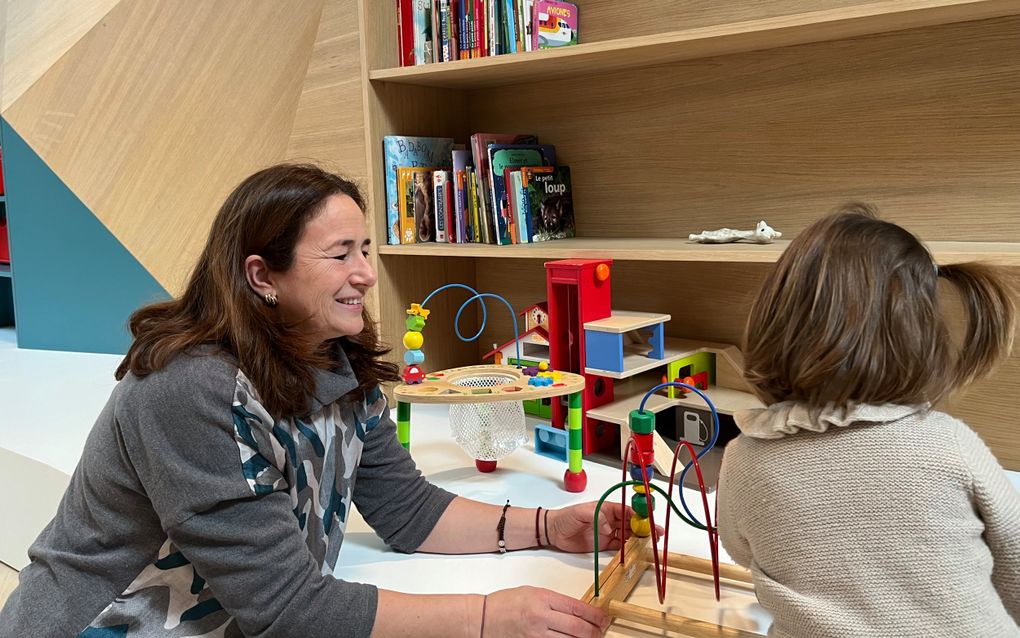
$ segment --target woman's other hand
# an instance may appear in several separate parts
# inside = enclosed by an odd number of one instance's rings
[[[485,606],[481,638],[503,638],[568,636],[582,638],[597,638],[602,636],[612,619],[600,609],[568,596],[546,589],[527,586],[498,591],[488,595]]]

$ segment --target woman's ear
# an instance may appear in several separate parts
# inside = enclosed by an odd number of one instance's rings
[[[277,290],[273,280],[272,274],[264,259],[258,255],[249,255],[244,262],[246,278],[250,286],[259,297],[263,297],[267,294],[277,294]]]

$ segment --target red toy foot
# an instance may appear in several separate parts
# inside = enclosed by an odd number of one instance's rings
[[[587,476],[583,469],[580,472],[574,473],[568,469],[564,475],[564,489],[569,492],[577,493],[585,490],[587,482]]]
[[[484,473],[489,473],[495,471],[497,465],[497,461],[493,460],[477,460],[476,458],[475,464],[478,471]]]

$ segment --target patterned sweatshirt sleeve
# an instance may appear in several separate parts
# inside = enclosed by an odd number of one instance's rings
[[[994,562],[992,581],[1005,607],[1016,622],[1020,625],[1020,495],[1010,482],[1003,469],[979,436],[963,423],[958,423],[957,436],[962,456],[971,473],[974,504],[985,525],[984,537],[991,551]]]
[[[127,452],[171,542],[203,581],[192,584],[192,588],[208,586],[215,599],[205,605],[222,605],[246,636],[262,638],[300,635],[304,637],[370,636],[378,600],[375,586],[340,581],[322,574],[300,530],[281,467],[283,462],[268,449],[260,449],[246,419],[233,405],[234,380],[230,372],[207,362],[173,372],[169,370],[155,374],[168,376],[162,383],[145,383],[146,390],[131,399],[119,415]]]
[[[740,509],[737,500],[741,492],[736,487],[746,469],[746,465],[742,465],[738,458],[738,440],[734,440],[727,446],[720,471],[719,484],[716,496],[718,517],[716,524],[718,528],[720,541],[728,554],[737,564],[749,568],[753,559],[750,546],[740,529]]]
[[[366,437],[357,476],[353,497],[355,504],[366,521],[387,544],[398,551],[409,553],[415,551],[428,536],[455,495],[429,483],[417,468],[410,454],[398,441],[395,425],[391,418],[386,398],[377,388],[367,393],[364,407],[369,431]]]

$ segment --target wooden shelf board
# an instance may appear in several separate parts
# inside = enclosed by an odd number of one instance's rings
[[[767,263],[775,262],[788,243],[785,239],[770,245],[742,244],[726,244],[708,245],[689,242],[685,239],[642,238],[576,238],[526,244],[499,246],[484,244],[416,244],[379,246],[379,254],[509,258],[562,259],[609,258],[627,260],[660,261],[689,261],[698,262],[717,261]]]
[[[718,413],[731,415],[735,412],[740,410],[761,408],[766,407],[759,399],[750,393],[718,386],[710,386],[706,393],[715,406]],[[693,393],[688,393],[686,397],[673,399],[676,405],[686,406],[699,409],[707,410],[707,406],[701,397]]]
[[[643,387],[628,386],[622,389],[614,387],[614,401],[587,411],[587,415],[591,418],[627,426],[630,412],[638,408],[645,393],[653,386]],[[717,386],[710,386],[706,392],[719,414],[732,415],[735,411],[765,407],[761,401],[749,393]],[[651,396],[645,406],[646,411],[657,413],[675,406],[686,406],[707,411],[707,406],[699,395],[689,393],[686,398],[670,398],[657,394]]]
[[[665,339],[664,355],[663,359],[652,359],[644,355],[651,348],[646,344],[624,344],[623,372],[617,372],[588,367],[585,368],[585,373],[617,379],[625,379],[659,367],[664,367],[671,362],[675,361],[699,352],[708,344],[694,340],[670,338]]]
[[[618,310],[612,310],[609,318],[587,322],[583,326],[585,330],[609,333],[620,334],[669,321],[672,317],[668,314]]]
[[[653,34],[516,54],[370,71],[369,80],[458,89],[474,89],[531,82],[538,78],[548,80],[667,64],[680,61],[864,36],[907,29],[1006,16],[1020,13],[1020,3],[1016,0],[885,0],[867,4]]]
[[[485,244],[446,244],[438,243],[379,246],[380,255],[413,255],[424,256],[547,259],[610,258],[617,260],[683,262],[775,263],[789,243],[788,239],[765,245],[738,243],[709,245],[693,243],[681,238],[577,238],[535,243],[500,246]],[[926,242],[939,264],[947,264],[975,260],[1002,266],[1020,266],[1020,243],[1011,242],[938,241]]]

